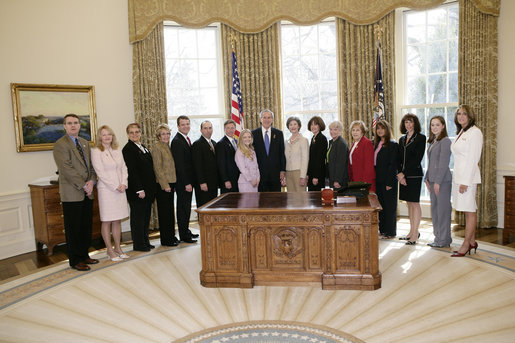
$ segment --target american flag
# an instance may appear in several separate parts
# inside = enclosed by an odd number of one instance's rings
[[[240,82],[238,72],[236,56],[234,51],[232,51],[232,84],[231,107],[231,119],[236,122],[236,129],[235,134],[238,138],[240,133],[244,128],[244,117],[242,99],[240,86]]]
[[[374,129],[379,120],[383,120],[385,118],[384,115],[385,110],[384,101],[384,92],[382,76],[382,54],[381,43],[379,39],[377,47],[376,70],[375,78],[374,91],[375,95],[374,104],[374,113],[372,125]]]

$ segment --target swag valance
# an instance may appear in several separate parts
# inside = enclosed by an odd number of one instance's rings
[[[370,24],[375,22],[391,11],[398,7],[406,7],[419,10],[433,7],[445,2],[443,0],[290,0],[157,0],[128,0],[130,44],[144,39],[157,24],[165,20],[174,21],[186,27],[199,28],[214,22],[221,22],[243,33],[255,33],[260,32],[281,20],[287,20],[299,25],[312,25],[327,17],[339,17],[355,24]],[[499,16],[500,0],[471,0],[480,11],[487,14]]]

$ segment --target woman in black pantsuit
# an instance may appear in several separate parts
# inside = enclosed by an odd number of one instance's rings
[[[325,178],[326,174],[325,167],[325,163],[328,145],[328,141],[324,134],[322,134],[326,127],[322,118],[318,116],[314,116],[309,120],[308,125],[309,130],[314,134],[311,140],[309,152],[309,159],[307,172],[308,180],[308,191],[319,191],[325,187]]]
[[[141,126],[137,123],[130,123],[126,129],[129,140],[122,150],[123,155],[128,171],[128,187],[126,191],[130,209],[130,218],[131,234],[133,242],[133,250],[138,251],[150,251],[154,246],[150,244],[149,237],[149,227],[152,205],[155,198],[156,188],[156,178],[154,173],[152,156],[150,152],[141,142]]]
[[[399,200],[403,200],[407,202],[410,222],[410,230],[409,234],[401,239],[407,240],[406,245],[415,245],[419,235],[418,229],[420,224],[421,216],[420,197],[423,174],[421,163],[425,152],[426,138],[421,132],[421,125],[416,115],[409,113],[402,118],[400,126],[400,132],[406,134],[399,139],[399,156],[398,173],[397,177],[400,184],[399,189]]]
[[[379,230],[382,239],[393,239],[396,235],[397,213],[397,203],[398,185],[397,178],[398,156],[398,144],[393,140],[391,140],[391,126],[386,120],[380,120],[375,127],[375,145],[374,161],[376,176],[376,192],[379,201],[383,209],[379,213]]]

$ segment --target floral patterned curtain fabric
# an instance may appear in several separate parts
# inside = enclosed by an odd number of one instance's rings
[[[281,109],[280,95],[279,64],[280,51],[279,46],[279,28],[277,23],[262,32],[254,34],[241,33],[222,23],[221,27],[224,71],[226,83],[227,104],[226,108],[231,109],[232,75],[231,44],[233,44],[237,60],[244,110],[244,127],[250,129],[260,126],[259,112],[264,109],[271,109],[274,113],[274,127],[280,127]]]
[[[393,126],[394,93],[395,80],[394,43],[395,14],[393,10],[375,24],[365,25],[356,25],[342,19],[337,19],[336,26],[338,46],[339,84],[339,101],[340,117],[344,125],[344,136],[350,143],[350,123],[355,120],[363,120],[368,128],[372,127],[377,46],[378,39],[374,29],[378,27],[382,29],[381,38],[383,62],[383,82],[385,89],[385,118]],[[367,137],[371,138],[370,131]]]
[[[322,19],[334,16],[356,24],[372,24],[396,8],[403,6],[414,9],[425,9],[442,4],[444,0],[312,0],[267,0],[263,1],[251,0],[157,0],[128,0],[129,10],[129,28],[130,42],[133,43],[146,37],[151,30],[159,23],[165,20],[172,20],[186,27],[198,28],[214,22],[221,22],[241,32],[250,33],[260,32],[281,20],[288,20],[296,24],[309,25],[316,24]],[[472,0],[479,10],[488,14],[499,15],[500,0]]]
[[[133,89],[135,120],[141,125],[142,131],[142,143],[149,147],[154,146],[156,139],[154,134],[159,124],[168,122],[167,117],[166,92],[166,78],[164,52],[163,25],[160,22],[144,40],[134,43],[133,48]],[[158,228],[157,207],[155,202],[152,211],[150,227]]]
[[[498,41],[497,16],[483,13],[477,5],[477,1],[467,0],[460,0],[459,5],[460,10],[459,35],[459,100],[461,104],[466,104],[472,107],[476,115],[476,124],[482,131],[484,141],[480,166],[482,181],[477,193],[478,215],[478,226],[484,228],[497,226],[497,189],[496,185],[497,177],[496,159],[497,139],[498,91]],[[464,217],[462,213],[458,217],[458,223],[464,224]]]

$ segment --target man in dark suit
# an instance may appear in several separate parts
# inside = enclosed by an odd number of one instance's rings
[[[195,171],[196,181],[195,191],[197,206],[198,208],[213,199],[218,195],[218,181],[217,164],[215,148],[216,142],[211,139],[213,130],[212,123],[206,120],[201,123],[201,137],[192,144],[192,154]]]
[[[83,271],[91,270],[88,264],[96,264],[99,260],[90,258],[88,251],[91,242],[92,228],[92,212],[93,190],[97,177],[91,162],[91,151],[88,141],[78,136],[81,128],[79,117],[75,114],[67,114],[64,118],[64,127],[66,134],[54,143],[53,156],[59,172],[59,188],[62,205],[67,249],[69,260],[69,265],[76,270]]]
[[[129,140],[122,150],[123,155],[128,172],[128,186],[126,193],[130,208],[130,218],[131,234],[133,242],[133,249],[136,251],[149,251],[155,247],[149,243],[149,227],[152,207],[156,193],[156,179],[153,167],[153,160],[150,152],[141,142],[141,129],[139,123],[132,123],[127,126],[126,130]]]
[[[197,238],[199,234],[194,234],[190,231],[189,226],[191,211],[191,203],[195,177],[192,156],[191,140],[187,136],[190,130],[190,119],[186,116],[179,116],[177,119],[178,132],[173,139],[171,145],[172,154],[175,162],[177,179],[176,186],[177,201],[176,206],[176,214],[180,240],[189,243],[197,243],[193,238]]]
[[[285,179],[286,161],[284,151],[284,140],[282,131],[272,127],[274,116],[272,111],[266,109],[260,112],[260,121],[263,126],[252,131],[255,150],[259,167],[260,175],[260,182],[258,188],[258,192],[276,191],[281,192],[281,185],[285,185]]]
[[[216,153],[219,177],[220,183],[221,193],[234,192],[238,192],[238,180],[240,172],[235,162],[235,153],[237,149],[237,143],[234,136],[236,128],[236,124],[234,120],[229,119],[224,124],[225,136],[219,140],[215,147]]]

